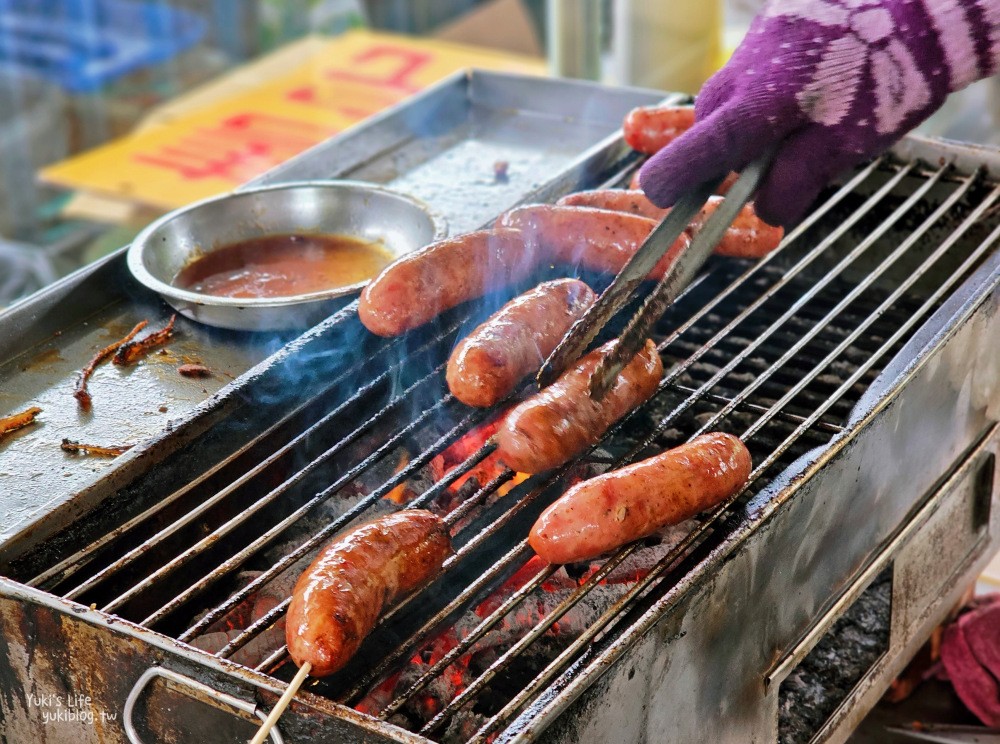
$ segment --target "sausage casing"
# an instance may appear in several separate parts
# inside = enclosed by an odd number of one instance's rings
[[[493,406],[512,392],[520,380],[538,369],[572,325],[595,302],[596,294],[584,283],[575,279],[562,279],[544,283],[513,299],[479,326],[456,346],[449,359],[446,375],[448,386],[454,396],[467,405],[479,407]]]
[[[311,675],[318,677],[330,675],[344,666],[373,628],[386,605],[426,584],[438,574],[444,561],[451,553],[450,537],[442,520],[428,511],[407,510],[385,516],[351,530],[324,548],[296,583],[287,615],[286,642],[292,658],[299,667],[308,661],[312,666]]]
[[[783,228],[769,225],[761,220],[755,213],[752,203],[748,203],[741,209],[732,225],[728,228],[713,252],[717,255],[744,258],[761,258],[777,248],[783,236]],[[723,202],[723,197],[715,196],[709,199],[689,225],[688,231],[694,236],[701,229],[708,218]]]
[[[747,481],[752,468],[750,453],[739,439],[724,433],[709,433],[651,458],[577,484],[544,511],[530,531],[529,543],[539,556],[550,563],[560,564],[589,559],[689,518],[716,505],[739,491]]]
[[[642,153],[654,154],[692,127],[695,122],[695,113],[693,107],[669,106],[649,106],[635,108],[627,114],[623,124],[624,139],[629,146]]]
[[[559,261],[601,272],[618,273],[639,248],[656,225],[654,220],[634,214],[582,206],[536,204],[518,207],[502,215],[497,222],[498,226],[516,228],[524,233],[526,242],[538,252]],[[689,245],[689,236],[681,235],[647,277],[653,280],[660,279],[676,258]]]
[[[611,189],[599,189],[571,193],[558,200],[557,205],[582,206],[636,214],[658,222],[669,212],[669,208],[660,208],[655,206],[645,195],[641,190]]]
[[[663,366],[654,343],[648,339],[645,346],[620,373],[612,389],[599,402],[589,396],[590,377],[601,358],[608,353],[617,341],[613,340],[586,355],[548,387],[516,406],[507,416],[497,435],[498,454],[504,463],[518,472],[537,473],[562,465],[597,442],[612,424],[653,395],[662,376]]]
[[[393,262],[365,287],[361,294],[358,311],[361,322],[372,332],[381,336],[395,336],[428,322],[444,311],[524,278],[531,274],[538,264],[538,256],[527,246],[520,233],[514,230],[500,229],[474,232],[436,242]]]

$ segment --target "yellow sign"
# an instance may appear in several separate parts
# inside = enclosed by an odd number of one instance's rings
[[[120,139],[42,170],[41,179],[61,186],[100,193],[167,210],[232,189],[255,176],[458,70],[474,67],[537,74],[544,70],[540,61],[443,42],[355,30],[330,40],[298,67],[262,85],[163,124]]]

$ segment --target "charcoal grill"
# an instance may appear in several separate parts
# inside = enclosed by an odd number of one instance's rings
[[[1000,251],[1000,157],[992,151],[912,139],[832,188],[774,254],[757,263],[715,258],[662,319],[656,339],[667,370],[658,395],[613,428],[597,446],[559,471],[526,479],[493,463],[485,432],[495,411],[472,411],[452,400],[443,382],[443,366],[454,340],[520,288],[447,313],[430,327],[389,342],[366,334],[351,304],[230,385],[188,422],[141,448],[95,499],[40,519],[0,546],[0,719],[6,741],[187,741],[247,739],[294,672],[278,632],[289,586],[319,547],[348,526],[393,509],[423,507],[445,514],[458,550],[439,579],[386,614],[345,671],[307,684],[278,724],[283,741],[403,742],[500,741],[842,741],[994,552],[999,519],[993,510],[1000,403]],[[556,568],[534,562],[524,537],[538,513],[576,479],[644,457],[709,430],[728,430],[746,441],[755,465],[748,488],[711,513],[587,565]],[[572,188],[625,183],[637,164],[625,156],[590,158],[585,169],[529,196],[551,200]],[[813,673],[839,632],[865,651],[832,683]],[[82,693],[92,717],[42,718]],[[601,150],[623,152],[616,137]],[[558,266],[532,279],[565,274]],[[269,178],[292,177],[289,166]]]

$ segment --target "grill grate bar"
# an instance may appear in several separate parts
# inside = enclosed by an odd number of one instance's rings
[[[89,563],[88,558],[93,558],[105,545],[109,544],[191,492],[211,477],[232,463],[245,452],[245,447],[222,459],[184,486],[129,520],[90,543],[85,547],[25,582],[28,586],[39,587],[57,578],[61,581],[70,577]],[[314,400],[308,400],[298,406],[255,438],[255,442],[266,438],[304,412],[313,404]],[[358,364],[349,368],[335,379],[324,393],[337,387],[350,376],[356,374],[362,365]],[[420,351],[440,341],[460,326],[456,323],[453,328],[427,343]],[[357,391],[349,400],[352,404],[360,399],[370,386]],[[386,349],[387,354],[401,344],[402,339],[394,339]],[[385,371],[387,375],[400,366],[398,362]]]
[[[617,615],[653,582],[671,563],[679,558],[696,539],[721,520],[730,506],[741,497],[748,487],[773,465],[790,446],[841,397],[905,336],[1000,238],[999,225],[963,263],[923,304],[871,357],[848,378],[828,400],[800,425],[754,469],[745,488],[715,509],[699,527],[657,564],[655,568],[607,611],[556,658],[517,696],[477,731],[471,742],[480,742],[506,722],[542,689],[552,683],[568,662],[574,658],[603,631]],[[974,224],[1000,196],[998,186],[962,224],[926,261],[925,265],[933,263],[948,250],[961,234]],[[759,432],[763,424],[759,421],[742,436],[745,440]]]
[[[505,513],[501,519],[476,536],[466,547],[477,545],[498,529],[538,494],[557,481],[561,475],[567,471],[572,463],[559,470],[545,486],[533,489],[528,496]],[[344,699],[355,700],[374,680],[379,675],[384,674],[391,665],[399,662],[404,654],[399,650],[390,652],[371,673],[365,675]],[[848,224],[852,224],[875,205],[915,166],[911,166],[900,170],[891,180],[871,197],[866,202],[855,214],[852,220],[848,220]],[[703,385],[696,395],[690,396],[681,410],[675,410],[662,424],[657,431],[661,432],[674,420],[679,416],[702,395],[708,391],[710,385]],[[797,268],[800,270],[828,247],[842,233],[838,232],[830,236],[819,246],[803,259]],[[661,393],[674,378],[684,369],[696,360],[691,359],[681,365],[663,380],[658,389],[657,394]],[[646,406],[641,406],[617,423],[605,436],[605,440],[624,427],[633,416]],[[822,214],[834,203],[842,197],[842,190],[838,192],[814,214]],[[411,638],[406,647],[413,643],[413,638],[425,633],[437,624],[436,622],[427,622]],[[465,591],[460,594],[453,603],[461,601],[468,601],[472,596],[471,592]],[[698,314],[703,314],[718,301],[717,297]],[[735,287],[735,283],[723,291],[726,293],[731,292]],[[861,173],[866,176],[874,169],[870,167]],[[850,182],[853,188],[859,180],[857,176]],[[721,331],[713,341],[717,341],[724,336]],[[451,560],[460,560],[462,551]],[[794,233],[789,236],[789,240],[793,239],[800,233]],[[744,280],[753,272],[749,271],[743,275]],[[744,314],[749,314],[755,307],[751,306]],[[787,273],[786,277],[796,270],[794,268]],[[739,319],[730,324],[735,325]],[[773,293],[777,288],[772,288]],[[836,268],[842,268],[843,264]]]
[[[739,289],[744,288],[754,275],[760,273],[774,262],[804,233],[863,182],[884,163],[884,157],[874,161],[848,181],[800,224],[785,236],[778,248],[754,264],[668,336],[660,345],[663,349],[673,343],[683,334],[691,329],[713,309]],[[827,250],[830,244],[868,211],[874,207],[884,194],[880,192],[871,197],[854,216],[836,232],[807,254],[794,266],[786,271],[782,280],[771,289],[775,291],[784,286]],[[749,307],[705,344],[713,346],[741,321],[766,300],[769,296]],[[909,165],[903,174],[908,173],[915,166]]]
[[[469,498],[465,500],[457,507],[448,513],[444,518],[444,522],[450,526],[454,526],[463,518],[472,512],[474,508],[514,477],[516,472],[505,466],[501,473],[492,479]]]
[[[911,164],[902,169],[835,230],[802,258],[796,265],[787,270],[779,280],[715,334],[712,338],[703,343],[683,362],[675,366],[664,378],[664,383],[672,383],[722,341],[728,339],[734,329],[773,297],[793,279],[833,245],[844,233],[882,200],[916,165]],[[707,392],[806,305],[844,269],[874,243],[866,242],[856,248],[809,290],[800,296],[793,306],[734,357],[698,389],[699,395]],[[717,296],[691,319],[685,323],[658,345],[659,352],[665,352],[673,341],[718,303]],[[692,405],[698,398],[688,398],[678,415]],[[795,231],[781,245],[786,246],[801,232]],[[775,371],[772,365],[761,377],[768,377]],[[735,282],[721,294],[726,295],[736,288]],[[745,281],[752,272],[746,272],[741,279]],[[902,215],[894,213],[896,220]]]
[[[768,458],[762,466],[772,464],[788,446],[788,439],[797,435],[807,427],[812,419],[825,413],[825,407],[832,405],[832,401],[844,394],[883,356],[889,353],[894,345],[904,337],[944,296],[962,277],[1000,238],[1000,226],[997,226],[930,297],[914,312],[907,319],[894,334],[879,347],[837,390],[826,403],[796,429]],[[928,263],[932,263],[945,254],[963,232],[975,224],[993,203],[1000,199],[1000,186],[996,186],[981,205],[964,220],[962,224],[928,259]],[[755,433],[759,428],[756,423],[751,429]]]
[[[804,304],[813,293],[830,281],[873,244],[892,225],[911,209],[941,177],[947,170],[946,166],[937,172],[933,178],[927,181],[913,194],[867,239],[854,249],[832,269],[827,274],[821,282],[803,296],[780,318],[771,325],[767,331],[741,355],[745,356],[779,325],[792,316],[800,303]],[[460,695],[437,714],[421,733],[427,733],[437,729],[450,715],[461,707],[473,696],[475,692],[484,688],[486,683],[504,668],[513,658],[528,646],[519,642],[496,661]],[[729,370],[723,369],[676,408],[657,426],[657,430],[641,445],[635,448],[625,460],[626,464],[634,460],[638,454],[654,441],[658,433],[667,427],[700,398],[703,393],[725,375]],[[745,388],[739,400],[743,399],[764,380],[768,378],[784,361],[780,359],[748,386],[751,390]],[[558,617],[547,616],[534,627],[527,637],[535,638],[547,631],[551,625]],[[819,332],[831,318],[860,294],[860,289],[849,300],[838,303],[838,307],[816,326],[815,333]],[[955,193],[948,206],[962,196],[973,183],[973,179],[968,179]],[[908,241],[896,251],[889,263],[893,262],[916,242],[915,238]],[[877,198],[893,187],[897,181],[893,179],[873,198]],[[789,438],[789,446],[807,429],[808,425],[802,425],[794,438]],[[765,471],[766,467],[757,469],[754,476],[748,483],[747,488]],[[717,424],[723,415],[712,416],[712,424]],[[775,461],[780,454],[770,458],[767,467]],[[780,406],[772,406],[771,412],[778,413]],[[923,232],[933,223],[933,219],[926,223]],[[730,404],[726,413],[731,412],[736,404]],[[740,357],[727,367],[734,368]],[[773,414],[760,417],[769,421]],[[879,316],[877,312],[870,317],[872,321]],[[706,426],[700,429],[700,433],[710,427]],[[618,557],[619,553],[615,553],[611,561]],[[667,565],[671,562],[664,558],[663,562]],[[939,210],[935,218],[945,211]],[[803,342],[796,351],[802,348]],[[884,271],[887,265],[879,271]],[[582,598],[584,591],[578,598]],[[745,492],[746,486],[741,492]]]
[[[354,700],[380,675],[384,673],[393,664],[399,661],[404,654],[397,652],[391,652],[372,672],[364,676],[345,698],[349,700]],[[556,481],[570,466],[564,466],[545,487],[533,489],[523,502],[516,505],[501,518],[500,523],[495,523],[474,538],[469,545],[476,544],[480,542],[523,507],[527,501],[532,499],[539,493]],[[870,209],[882,198],[911,170],[913,166],[901,170],[889,182],[867,201],[855,215],[853,222],[860,218],[859,214],[863,214]],[[688,398],[683,407],[671,413],[657,428],[657,432],[661,432],[685,410],[707,392],[711,385],[706,384]],[[821,250],[826,250],[830,244],[841,234],[837,233],[828,238],[815,250],[803,259],[803,263],[810,262],[818,255]],[[687,366],[695,360],[689,360],[677,368],[666,378],[662,381],[658,389],[658,394],[662,392],[672,380]],[[626,418],[619,422],[603,439],[607,439],[624,426],[628,420],[646,406],[642,406],[629,414]],[[425,633],[436,624],[429,622],[423,626],[411,639]],[[466,601],[472,597],[472,592],[463,592],[455,601]],[[717,298],[699,313],[703,314],[717,302]],[[829,201],[817,211],[822,214],[830,205]],[[847,265],[842,262],[831,274]],[[838,200],[839,191],[830,201]],[[725,292],[729,292],[735,288],[732,284]],[[720,332],[714,340],[724,337]],[[856,186],[857,177],[850,182]],[[750,307],[746,312],[747,315],[754,307]],[[457,554],[453,560],[457,560],[461,557]],[[744,280],[751,272],[747,272],[744,276]],[[868,169],[862,173],[868,173],[872,169]],[[794,239],[794,233],[789,239]]]
[[[197,635],[268,581],[274,578],[299,559],[342,528],[381,499],[394,488],[408,479],[428,462],[441,450],[457,439],[468,427],[476,425],[483,414],[479,411],[473,411],[465,416],[419,456],[410,461],[406,466],[344,514],[311,536],[303,543],[285,556],[242,589],[232,595],[222,604],[212,609],[202,619],[179,636],[179,640],[185,641]],[[453,397],[448,394],[388,440],[385,444],[314,498],[326,499],[366,469],[370,464],[383,456],[424,421],[452,402]]]
[[[179,519],[168,525],[142,544],[127,553],[63,595],[66,599],[75,599],[132,563],[137,558],[147,553],[150,548],[186,526],[272,465],[306,439],[389,379],[394,369],[390,369],[363,386],[353,395],[251,469]],[[362,434],[365,428],[357,429],[296,473],[240,515],[238,520],[242,522],[302,480],[312,471]],[[386,405],[386,409],[393,409],[420,385],[434,378],[433,372],[417,382]],[[420,347],[417,353],[422,353],[453,331],[457,326],[453,329]],[[242,447],[240,455],[248,448]]]
[[[825,421],[817,421],[812,428],[834,434],[844,431],[845,427]],[[748,402],[744,400],[735,407],[749,412],[764,413],[769,412],[770,408],[759,404]],[[777,412],[776,417],[786,421],[791,424],[798,424],[805,420],[805,417],[782,410]],[[726,404],[731,401],[733,397],[712,393],[707,393],[702,396],[703,400]],[[674,382],[669,385],[671,390],[688,395],[695,393],[697,388],[692,387]]]
[[[460,610],[473,597],[488,589],[493,583],[499,580],[508,569],[518,561],[523,565],[530,556],[531,551],[525,539],[513,548],[474,581],[434,616],[425,622],[417,632],[411,634],[408,640],[400,643],[371,671],[363,676],[342,699],[346,701],[355,700],[365,692],[370,685],[383,676],[387,669],[407,655],[413,648],[451,615]],[[458,552],[446,565],[446,569],[454,564],[462,551]],[[379,620],[379,626],[391,618],[391,614]],[[402,605],[393,608],[392,613],[398,612]]]
[[[639,546],[636,542],[619,550],[576,591],[566,598],[498,659],[482,674],[452,700],[418,732],[426,736],[441,727],[454,711],[462,707],[484,689],[494,676],[507,666],[510,660],[516,657],[531,645],[567,612],[577,604],[615,568],[623,562]]]
[[[413,384],[390,404],[381,409],[378,413],[353,431],[283,483],[271,490],[247,509],[218,527],[196,543],[162,566],[145,580],[134,585],[101,609],[106,612],[116,609],[148,587],[150,583],[158,581],[181,567],[213,545],[222,537],[246,523],[249,518],[282,495],[309,472],[351,443],[379,419],[386,415],[408,396],[413,390],[436,377],[443,365]],[[316,495],[294,513],[304,513],[337,491],[360,472],[360,465],[352,469],[333,484]],[[400,431],[399,433],[362,463],[365,467],[385,454],[397,440],[409,433],[417,422]],[[251,545],[263,545],[286,527],[287,519],[274,526],[254,541]],[[217,577],[213,571],[191,588],[206,584]],[[434,409],[428,409],[421,418],[430,416]],[[152,620],[148,617],[142,624]]]
[[[512,609],[518,605],[555,573],[561,567],[556,565],[545,565],[530,581],[513,593],[499,606],[479,623],[461,643],[446,654],[423,674],[403,693],[397,697],[378,715],[384,720],[397,711],[410,699],[477,642],[502,620]],[[528,541],[524,540],[519,547],[526,549]]]
[[[912,248],[924,234],[966,194],[978,178],[977,173],[961,182],[960,187],[955,189],[938,209],[913,232],[887,257],[879,262],[878,268],[871,272],[849,292],[808,331],[773,363],[772,367],[782,367],[797,354],[879,278]],[[834,351],[802,377],[780,401],[781,406],[792,400],[798,393],[823,372],[827,365],[879,318],[882,312],[895,303],[886,301],[839,344]],[[933,187],[951,167],[946,165],[929,178],[884,223],[859,245],[858,250],[862,251],[879,239],[894,223],[895,219],[902,216]],[[728,402],[697,431],[695,436],[709,431],[765,382],[766,378],[762,376],[754,380]],[[897,289],[891,297],[894,301],[932,265],[933,261],[924,263],[922,271],[912,274],[906,285]]]

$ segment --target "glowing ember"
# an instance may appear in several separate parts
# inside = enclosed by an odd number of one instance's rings
[[[405,481],[400,483],[387,493],[384,498],[396,504],[405,504],[413,498],[414,494],[408,487]],[[408,454],[405,450],[401,452],[399,460],[393,474],[401,472],[409,463],[410,459]]]
[[[435,481],[440,480],[482,448],[499,429],[507,411],[503,411],[490,421],[464,435],[431,461],[430,466]],[[500,461],[495,451],[450,485],[452,492],[458,492],[466,482],[474,478],[480,487],[488,483],[505,472],[505,467]],[[504,495],[528,478],[529,474],[517,473],[513,477],[503,484],[498,490],[499,495]]]

